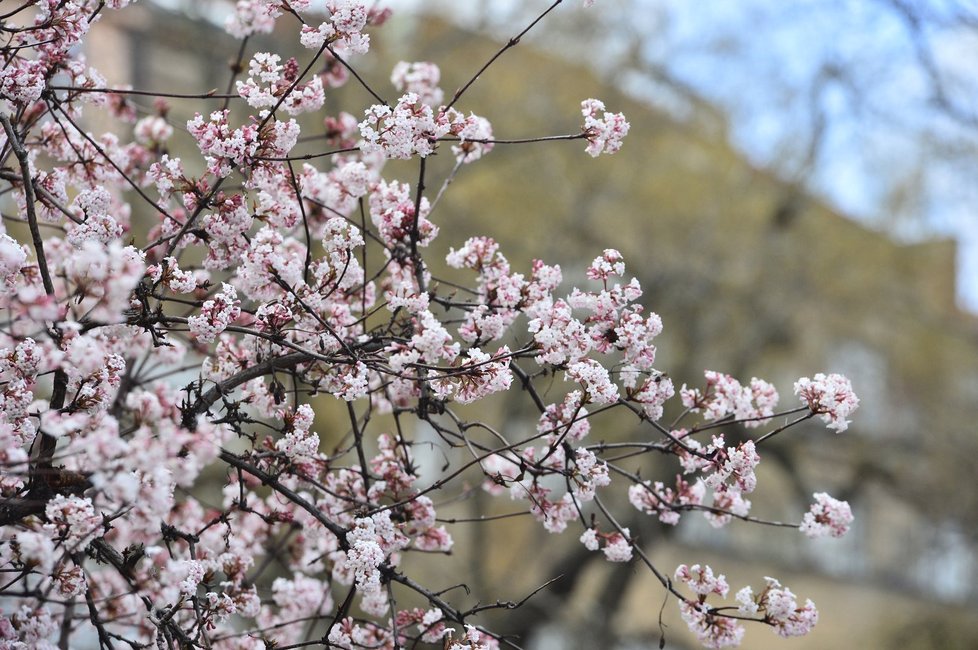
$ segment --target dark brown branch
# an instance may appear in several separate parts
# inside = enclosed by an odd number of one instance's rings
[[[483,65],[467,83],[456,91],[451,101],[445,109],[446,111],[454,106],[461,97],[495,61],[507,51],[517,45],[523,36],[527,33],[548,14],[561,4],[562,0],[556,0],[553,4],[528,25],[524,30],[512,38]]]
[[[309,355],[303,352],[295,352],[279,357],[270,358],[261,363],[256,364],[217,384],[199,396],[190,408],[184,412],[185,426],[189,424],[187,418],[194,418],[207,412],[213,404],[239,386],[251,380],[268,374],[274,370],[291,368],[300,363],[311,360]],[[189,426],[194,425],[191,419]]]
[[[223,448],[220,453],[220,457],[224,462],[257,478],[265,485],[269,486],[278,494],[287,499],[304,510],[308,513],[338,538],[341,550],[345,550],[349,548],[346,538],[346,529],[327,518],[320,509],[292,490],[284,485],[275,477],[261,469],[249,463],[244,459]]]
[[[215,89],[201,93],[180,93],[160,91],[150,91],[130,89],[92,88],[69,86],[52,85],[47,87],[51,90],[81,93],[96,93],[143,96],[172,98],[175,99],[240,99],[241,97],[236,94],[221,94]]]
[[[12,150],[17,158],[21,169],[25,195],[26,211],[34,249],[43,285],[47,295],[53,296],[55,292],[44,253],[42,237],[38,225],[35,207],[35,200],[34,186],[30,170],[28,154],[9,119],[5,113],[0,113],[0,120]]]

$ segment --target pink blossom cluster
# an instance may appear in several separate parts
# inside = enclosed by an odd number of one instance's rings
[[[0,98],[23,104],[31,103],[39,99],[44,89],[46,68],[41,61],[20,59],[19,57],[14,60],[0,72]]]
[[[439,227],[426,218],[431,209],[428,201],[424,198],[417,207],[411,195],[411,188],[409,184],[396,181],[389,183],[382,180],[373,186],[369,201],[370,216],[384,242],[391,247],[401,244],[409,244],[413,241],[419,246],[427,246],[438,235]]]
[[[436,141],[450,132],[450,126],[445,120],[438,120],[430,105],[422,103],[418,94],[409,92],[400,97],[393,108],[380,104],[374,105],[365,111],[364,118],[359,124],[360,133],[362,137],[360,148],[365,154],[378,153],[389,159],[409,159],[416,155],[425,158],[435,151]]]
[[[600,548],[609,562],[629,562],[632,558],[632,543],[629,539],[630,530],[622,527],[621,532],[614,532],[609,534],[601,533],[592,528],[587,528],[580,538],[580,542],[589,550],[596,551]]]
[[[150,148],[159,147],[165,143],[173,134],[173,127],[167,122],[165,118],[159,115],[151,115],[143,118],[136,122],[133,131],[137,143]]]
[[[851,509],[848,502],[835,499],[825,492],[812,494],[815,501],[808,512],[804,514],[800,530],[808,537],[813,538],[829,536],[834,537],[841,537],[847,533],[854,519]]]
[[[720,648],[737,647],[742,643],[745,632],[745,628],[734,619],[717,614],[704,602],[680,601],[680,610],[681,616],[689,628],[696,636],[698,641],[706,648]]]
[[[705,648],[738,647],[741,643],[746,630],[737,619],[724,617],[719,607],[711,607],[706,600],[711,596],[725,598],[730,588],[723,575],[715,576],[711,567],[696,565],[690,567],[684,564],[676,568],[675,579],[696,594],[695,599],[679,601],[681,617]],[[799,605],[795,595],[773,578],[766,578],[766,586],[757,597],[749,585],[736,592],[738,614],[748,620],[761,620],[773,627],[775,633],[782,637],[801,636],[809,633],[818,621],[818,612],[812,600],[806,600],[805,605]]]
[[[694,412],[702,411],[708,419],[719,420],[732,415],[735,420],[742,421],[745,427],[758,427],[769,422],[779,401],[778,391],[769,382],[753,377],[749,386],[742,386],[738,380],[728,375],[713,371],[705,371],[706,384],[705,389],[689,388],[684,384],[680,392],[684,407]]]
[[[73,246],[79,247],[86,241],[92,240],[105,244],[122,237],[126,229],[109,213],[115,211],[112,202],[112,198],[108,191],[101,187],[96,187],[91,189],[84,190],[76,196],[71,206],[78,219],[78,223],[69,224],[66,228],[67,232],[66,241]]]
[[[449,122],[451,134],[458,137],[460,143],[452,145],[451,150],[458,163],[470,163],[480,159],[494,148],[493,132],[491,123],[484,117],[473,114],[466,116],[450,108],[443,116]]]
[[[187,129],[194,138],[207,164],[207,171],[219,180],[227,177],[235,167],[262,166],[261,157],[281,157],[287,155],[295,145],[299,134],[299,127],[295,120],[268,122],[264,120],[233,129],[229,121],[229,110],[211,112],[207,121],[199,114],[187,122]]]
[[[581,104],[581,111],[585,119],[583,127],[588,143],[586,150],[589,155],[596,157],[602,154],[613,154],[618,152],[622,146],[623,140],[630,130],[630,126],[622,113],[611,113],[605,111],[605,105],[602,101],[592,98],[584,100]],[[597,117],[603,113],[602,117]]]
[[[106,323],[117,323],[123,321],[122,313],[131,306],[131,293],[145,272],[144,254],[133,246],[123,246],[119,239],[104,243],[94,240],[86,240],[75,246],[52,239],[49,261],[76,287],[78,301],[74,310],[87,309],[91,319]],[[28,299],[30,289],[19,291],[18,300]]]
[[[827,423],[829,429],[834,429],[838,434],[848,429],[849,422],[846,418],[858,407],[859,400],[853,391],[851,383],[845,376],[838,374],[829,374],[817,373],[813,379],[805,377],[798,380],[794,385],[794,393],[806,404],[813,414],[819,415],[822,420]]]
[[[279,105],[291,116],[320,109],[325,101],[325,97],[322,79],[318,75],[305,83],[298,83],[299,66],[293,57],[283,65],[279,64],[280,56],[270,53],[260,52],[255,54],[249,65],[250,76],[244,81],[236,81],[237,94],[246,100],[249,106],[260,109],[274,108]]]
[[[147,275],[156,283],[161,283],[174,292],[186,294],[195,292],[199,285],[198,275],[192,272],[181,270],[177,260],[172,257],[166,257],[161,264],[147,267]]]
[[[453,367],[445,376],[432,382],[432,388],[440,399],[452,398],[460,404],[472,403],[495,393],[508,390],[513,378],[509,366],[510,350],[504,345],[493,356],[476,348],[470,349],[466,354],[466,358]]]
[[[398,612],[396,623],[399,629],[403,629],[415,625],[424,643],[436,643],[452,632],[452,628],[447,627],[443,619],[444,613],[439,609],[422,610],[420,607],[412,610],[402,610]],[[401,643],[407,643],[405,638]]]
[[[371,17],[371,11],[367,3],[362,0],[326,0],[326,8],[329,14],[329,20],[321,23],[318,27],[314,28],[308,25],[303,26],[300,41],[306,48],[317,48],[327,44],[332,44],[338,49],[364,55],[369,49],[369,36],[362,33]]]
[[[61,540],[67,549],[74,549],[83,548],[84,544],[98,534],[102,526],[102,517],[97,515],[90,499],[58,495],[46,504],[45,513],[48,523],[44,526],[55,538]]]
[[[464,625],[465,633],[461,638],[453,642],[448,646],[448,650],[498,650],[500,646],[498,641],[493,637],[471,625]]]
[[[438,85],[441,77],[440,69],[436,64],[429,62],[410,62],[400,61],[393,69],[391,75],[391,82],[398,91],[404,93],[414,93],[422,103],[436,108],[441,105],[444,94],[442,90]]]
[[[241,315],[240,302],[237,297],[237,293],[233,285],[223,283],[221,292],[203,303],[199,315],[191,316],[188,320],[188,326],[192,334],[200,341],[206,343],[213,341],[233,322]]]
[[[795,595],[774,578],[766,578],[766,586],[758,596],[754,596],[752,589],[747,585],[736,594],[736,599],[740,604],[737,610],[746,615],[763,615],[764,621],[773,626],[776,633],[781,637],[802,636],[808,634],[817,623],[819,616],[814,604],[809,598],[804,605],[799,605]]]
[[[314,414],[310,406],[304,404],[299,407],[296,412],[285,417],[286,425],[291,424],[291,427],[286,429],[285,436],[279,439],[275,445],[277,450],[284,453],[286,457],[294,461],[298,458],[316,458],[319,454],[320,439],[317,433],[310,431],[313,423]]]

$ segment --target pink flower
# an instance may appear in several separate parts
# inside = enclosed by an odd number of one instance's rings
[[[796,600],[796,596],[788,589],[783,587],[776,579],[766,577],[767,585],[757,600],[757,608],[764,613],[765,620],[773,625],[776,633],[783,637],[801,636],[809,633],[818,622],[818,612],[811,600],[806,600],[805,606],[799,606]]]
[[[761,462],[753,441],[748,440],[735,447],[719,448],[713,460],[715,471],[706,478],[706,485],[714,490],[733,477],[736,489],[743,493],[751,493],[756,487],[756,477],[754,469]]]
[[[369,15],[367,4],[361,0],[327,0],[326,7],[330,14],[330,21],[321,23],[317,28],[303,25],[300,41],[306,48],[319,48],[325,43],[334,43],[336,49],[365,55],[369,48],[369,36],[361,33],[367,23]]]
[[[172,257],[166,257],[162,264],[153,266],[147,268],[147,275],[155,282],[161,282],[173,291],[177,293],[181,293],[185,294],[194,292],[198,285],[197,276],[192,272],[184,271],[179,268],[177,260]]]
[[[647,481],[641,484],[634,484],[629,487],[628,495],[630,503],[637,509],[649,515],[657,515],[661,522],[670,525],[678,524],[682,507],[689,505],[699,505],[703,502],[706,488],[702,480],[690,483],[677,476],[675,489],[665,487],[663,483],[658,481],[654,482]]]
[[[417,94],[409,92],[402,96],[393,108],[378,104],[367,109],[364,120],[360,122],[359,127],[362,138],[360,149],[366,154],[378,152],[388,159],[410,159],[415,155],[426,157],[434,153],[437,139],[446,135],[450,130],[448,123],[437,123],[431,107],[421,102]]]
[[[409,184],[393,181],[389,183],[381,180],[372,189],[369,201],[371,219],[385,243],[390,246],[410,242],[412,234],[417,229],[417,246],[427,247],[438,234],[439,228],[427,218],[430,208],[428,200],[423,198],[415,215],[415,201]],[[415,227],[416,218],[418,222]]]
[[[684,406],[694,412],[704,411],[708,419],[717,420],[733,415],[734,419],[743,421],[744,427],[753,428],[765,424],[773,414],[779,399],[778,393],[772,385],[762,379],[752,378],[750,386],[742,386],[739,381],[729,375],[713,371],[705,370],[706,386],[703,392],[683,386],[680,393]]]
[[[45,529],[63,539],[66,547],[70,552],[82,550],[84,545],[102,533],[102,517],[95,512],[91,499],[72,496],[68,497],[59,494],[47,502],[45,513],[48,520]]]
[[[0,72],[0,98],[7,99],[17,103],[26,104],[37,101],[40,97],[45,85],[45,74],[48,68],[41,61],[25,60],[18,57],[12,57],[10,61]]]
[[[27,264],[27,248],[6,234],[0,234],[0,294],[12,293],[22,268]]]
[[[588,99],[581,102],[582,112],[585,118],[584,131],[587,135],[588,145],[586,150],[589,155],[596,157],[602,153],[611,154],[619,151],[624,137],[628,134],[630,126],[622,113],[613,113],[605,112],[605,103],[595,99]],[[603,111],[603,117],[599,120],[598,115]]]
[[[192,596],[196,594],[197,588],[204,577],[205,573],[203,565],[194,559],[182,562],[178,570],[185,572],[186,577],[180,582],[179,587],[181,593],[185,596]]]
[[[618,387],[611,382],[608,370],[592,359],[586,359],[570,365],[565,374],[565,380],[578,382],[585,388],[585,392],[589,400],[594,403],[601,404],[614,403],[618,398]]]
[[[744,517],[749,513],[751,506],[751,501],[743,498],[743,494],[738,487],[721,484],[714,491],[712,507],[720,512],[704,511],[704,516],[713,528],[720,528],[727,525],[732,519],[734,515]]]
[[[574,462],[575,472],[572,478],[574,496],[583,502],[591,501],[594,497],[596,488],[609,485],[611,481],[608,470],[607,464],[600,462],[592,452],[582,447],[575,450]]]
[[[583,324],[573,316],[571,306],[563,300],[557,300],[546,310],[541,309],[539,315],[528,323],[528,331],[534,335],[534,340],[540,347],[541,353],[535,357],[538,364],[559,364],[568,361],[576,361],[590,352],[593,344]]]
[[[204,302],[199,315],[191,316],[188,320],[188,325],[192,334],[199,340],[206,343],[211,342],[235,320],[240,316],[240,304],[234,286],[222,282],[222,291],[214,296],[214,298]]]
[[[603,551],[608,561],[615,562],[628,562],[632,557],[632,546],[626,537],[629,533],[628,527],[621,530],[624,534],[616,532],[611,535],[606,541]]]
[[[828,424],[828,428],[833,429],[838,433],[845,431],[848,427],[849,422],[846,418],[858,407],[859,400],[852,389],[851,383],[844,375],[817,373],[813,380],[805,376],[794,383],[794,391],[814,414],[820,415],[821,419]]]
[[[469,163],[479,159],[494,149],[495,143],[491,142],[493,138],[493,132],[491,124],[486,118],[472,114],[470,116],[452,121],[450,132],[460,138],[461,142],[451,148],[457,162],[464,163]]]
[[[284,417],[287,426],[291,425],[284,438],[276,441],[276,449],[282,452],[290,459],[306,459],[318,457],[320,440],[318,434],[310,431],[314,415],[312,409],[309,405],[301,405],[293,415]]]
[[[809,512],[805,513],[800,529],[807,537],[812,538],[830,536],[838,538],[846,534],[854,519],[850,506],[847,502],[834,499],[826,493],[815,493],[813,496],[816,502],[811,505]]]
[[[537,431],[542,434],[546,434],[546,439],[550,444],[562,436],[571,441],[579,441],[588,435],[591,425],[587,418],[588,411],[583,406],[582,400],[583,394],[579,389],[569,393],[560,404],[549,404],[539,418],[537,425]]]
[[[547,497],[550,491],[546,488],[535,485],[530,488],[528,495],[524,490],[524,496],[530,497],[532,502],[531,513],[538,521],[542,522],[547,531],[554,534],[561,533],[566,529],[568,523],[578,518],[578,510],[574,503],[574,497],[568,492],[558,501],[551,501]]]
[[[134,127],[134,134],[136,141],[145,146],[152,147],[161,145],[170,138],[173,133],[173,127],[168,124],[165,119],[155,115],[145,117],[139,120]]]
[[[235,7],[235,13],[225,21],[225,30],[234,37],[240,39],[256,33],[271,33],[274,28],[275,20],[282,12],[280,5],[262,0],[237,0]]]
[[[636,388],[636,378],[640,373],[633,367],[626,367],[621,370],[622,383],[627,388],[627,400],[640,404],[647,417],[653,421],[661,419],[663,415],[663,404],[675,395],[675,389],[670,378],[662,374],[656,374],[646,377],[640,387]]]
[[[682,564],[677,567],[674,575],[675,579],[683,583],[695,593],[701,596],[706,596],[714,594],[724,598],[730,589],[724,575],[715,576],[711,567],[697,564],[690,566]]]
[[[463,404],[475,402],[497,392],[509,390],[513,377],[509,367],[510,349],[504,345],[493,356],[476,348],[470,349],[466,354],[466,359],[450,370],[447,376],[431,382],[436,393],[444,400],[454,392],[454,400]]]
[[[745,629],[739,622],[733,619],[710,613],[710,607],[704,602],[693,602],[682,600],[679,605],[682,618],[692,632],[696,635],[698,640],[704,647],[717,649],[739,646],[743,639]]]
[[[588,550],[595,551],[599,549],[599,543],[596,530],[592,528],[588,528],[579,538],[580,541]]]
[[[596,257],[588,268],[586,272],[588,279],[606,281],[613,276],[624,277],[625,267],[623,257],[619,251],[612,249],[606,249],[602,256]]]
[[[406,93],[415,93],[421,102],[433,107],[439,106],[443,98],[443,92],[438,86],[440,79],[440,70],[436,64],[428,62],[418,62],[410,63],[401,60],[393,69],[391,76],[391,82],[398,91]]]
[[[274,54],[259,52],[254,55],[249,66],[250,75],[246,81],[236,81],[236,88],[239,96],[245,99],[250,106],[262,109],[274,107],[281,100],[281,106],[290,116],[321,109],[325,99],[322,79],[318,75],[303,83],[297,83],[299,70],[295,58],[291,59],[283,66],[279,65],[280,56]]]

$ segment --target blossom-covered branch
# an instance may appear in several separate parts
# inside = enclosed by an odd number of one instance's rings
[[[657,366],[656,339],[667,325],[643,303],[643,290],[616,249],[597,251],[592,263],[572,271],[582,282],[568,287],[561,267],[541,260],[514,269],[497,242],[481,233],[445,233],[451,219],[439,199],[461,170],[491,155],[495,145],[570,141],[592,157],[627,147],[628,120],[593,97],[580,102],[581,129],[567,135],[498,139],[488,118],[454,108],[474,82],[563,2],[556,0],[494,54],[446,103],[434,62],[399,62],[390,75],[398,100],[391,104],[356,71],[390,12],[366,0],[238,0],[225,28],[238,40],[226,93],[113,87],[84,60],[82,46],[107,12],[126,10],[129,0],[45,0],[13,8],[0,18],[4,66],[0,74],[0,176],[15,213],[0,226],[0,563],[5,578],[0,615],[0,646],[51,648],[97,639],[100,647],[261,648],[286,647],[495,649],[521,643],[488,623],[486,611],[517,609],[553,585],[555,576],[516,600],[493,593],[470,596],[466,577],[441,578],[419,568],[416,554],[451,555],[456,524],[484,525],[527,514],[550,534],[566,533],[607,562],[641,561],[678,603],[684,620],[707,647],[725,647],[741,640],[744,620],[769,625],[781,636],[804,634],[817,622],[817,611],[771,577],[757,595],[747,586],[726,606],[727,584],[708,567],[681,565],[673,576],[652,564],[630,522],[646,516],[670,527],[699,512],[716,528],[739,522],[790,527],[809,537],[844,535],[854,519],[849,505],[819,491],[798,525],[749,514],[761,456],[776,435],[808,419],[845,432],[858,401],[844,376],[820,373],[794,384],[799,403],[778,411],[779,394],[771,383],[707,371],[703,384],[676,386]],[[518,511],[470,518],[439,516],[440,503],[466,498],[475,490],[521,502]],[[325,116],[315,130],[295,118],[321,113],[328,93],[353,77],[376,103]],[[251,51],[251,35],[271,33],[277,29],[314,53],[304,65],[273,51]],[[522,397],[529,407],[501,425],[471,404],[491,404],[504,394]],[[628,415],[639,438],[607,440],[591,434],[613,411]],[[166,99],[198,100],[199,111],[179,130],[172,124]],[[433,277],[432,241],[450,237],[446,277]],[[646,478],[653,455],[672,463],[668,475]],[[388,159],[418,165],[406,178],[389,173]],[[439,152],[455,159],[447,176],[428,161]],[[152,113],[136,111],[129,96],[156,97]],[[84,129],[107,118],[114,130],[96,135]],[[440,456],[437,472],[421,471],[432,451]],[[323,428],[336,403],[343,424]]]

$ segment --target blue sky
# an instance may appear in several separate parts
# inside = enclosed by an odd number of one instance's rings
[[[978,162],[978,123],[968,125],[952,118],[934,102],[936,89],[924,58],[930,57],[941,86],[956,107],[974,117],[978,95],[978,29],[964,26],[955,11],[975,12],[975,4],[922,0],[909,6],[931,15],[922,21],[919,50],[908,21],[887,0],[795,0],[791,2],[702,0],[697,2],[641,0],[643,5],[665,7],[673,21],[670,31],[681,57],[650,44],[650,54],[730,113],[732,139],[753,161],[792,175],[803,168],[803,159],[817,114],[825,121],[814,166],[805,173],[808,185],[849,214],[902,240],[915,241],[936,235],[953,235],[959,239],[959,302],[978,311],[978,192],[973,163]]]

